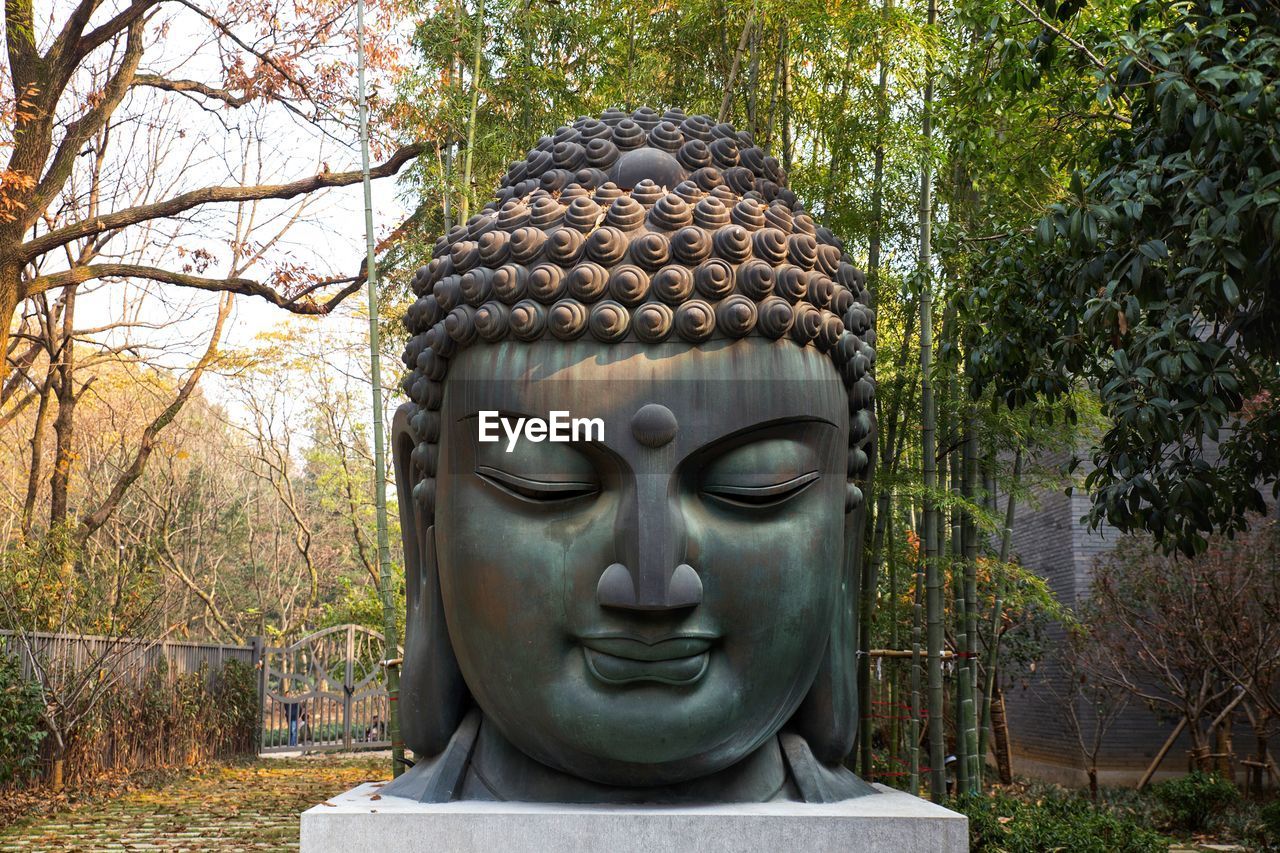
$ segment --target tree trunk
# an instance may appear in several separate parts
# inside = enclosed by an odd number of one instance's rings
[[[21,536],[25,539],[30,533],[34,518],[35,507],[39,493],[39,488],[44,469],[44,436],[48,414],[52,385],[52,376],[48,376],[41,390],[31,440],[30,467],[28,474],[27,492],[25,497],[20,525]]]
[[[71,469],[74,457],[74,415],[78,397],[75,386],[75,354],[74,327],[76,288],[72,286],[66,289],[63,299],[62,328],[56,344],[52,349],[56,363],[54,367],[54,385],[58,408],[54,423],[55,447],[54,463],[50,483],[50,530],[57,529],[68,521]]]
[[[6,378],[8,374],[7,361],[10,343],[10,330],[20,299],[22,264],[17,261],[0,261],[0,352],[6,360],[4,374]]]
[[[1250,787],[1255,796],[1260,795],[1263,789],[1265,777],[1263,771],[1269,760],[1268,735],[1265,726],[1260,727],[1255,726],[1254,730],[1256,754],[1255,758],[1256,766],[1250,768],[1252,778]]]
[[[1231,717],[1229,715],[1217,728],[1217,733],[1215,750],[1216,756],[1216,771],[1225,779],[1234,781],[1233,751]]]
[[[1005,702],[1003,691],[997,684],[994,690],[991,712],[993,746],[996,758],[998,775],[1000,780],[1003,784],[1011,784],[1013,780],[1013,771],[1009,731],[1007,722]]]
[[[50,771],[49,784],[50,788],[53,792],[58,793],[62,791],[64,787],[64,771],[65,761],[63,757],[59,756],[53,759]]]

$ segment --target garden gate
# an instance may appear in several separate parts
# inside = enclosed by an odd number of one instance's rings
[[[362,626],[351,624],[327,628],[307,636],[286,647],[264,647],[259,677],[259,692],[261,708],[261,752],[266,753],[302,750],[347,750],[361,748],[385,748],[390,746],[388,730],[389,706],[383,665],[385,644],[382,634]]]

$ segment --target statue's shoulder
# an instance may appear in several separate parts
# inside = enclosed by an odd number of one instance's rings
[[[446,747],[436,756],[424,758],[381,790],[381,795],[401,797],[419,802],[434,803],[448,802],[458,798],[461,793],[480,726],[481,714],[474,707],[462,720]]]
[[[818,803],[836,802],[876,793],[873,787],[842,765],[828,765],[821,762],[815,757],[807,741],[801,735],[788,731],[782,731],[778,737],[791,778],[803,802]]]

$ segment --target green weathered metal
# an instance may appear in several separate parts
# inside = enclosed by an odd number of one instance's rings
[[[494,204],[439,241],[434,261],[413,280],[420,298],[408,315],[408,403],[398,409],[392,431],[406,560],[408,614],[403,691],[407,742],[424,760],[381,793],[423,800],[488,799],[577,802],[702,802],[846,799],[872,790],[843,766],[856,730],[855,660],[864,505],[873,449],[872,323],[864,281],[830,233],[816,226],[782,184],[781,169],[742,134],[708,119],[642,109],[563,127],[509,172]],[[560,443],[533,432],[483,441],[494,418],[551,420],[556,412],[597,422],[601,432]]]

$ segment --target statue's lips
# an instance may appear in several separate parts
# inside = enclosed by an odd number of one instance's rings
[[[581,639],[588,668],[597,679],[610,684],[621,684],[638,681],[652,681],[671,684],[688,684],[700,679],[708,665],[711,639],[704,637],[678,636],[651,643],[624,637],[590,637]]]

